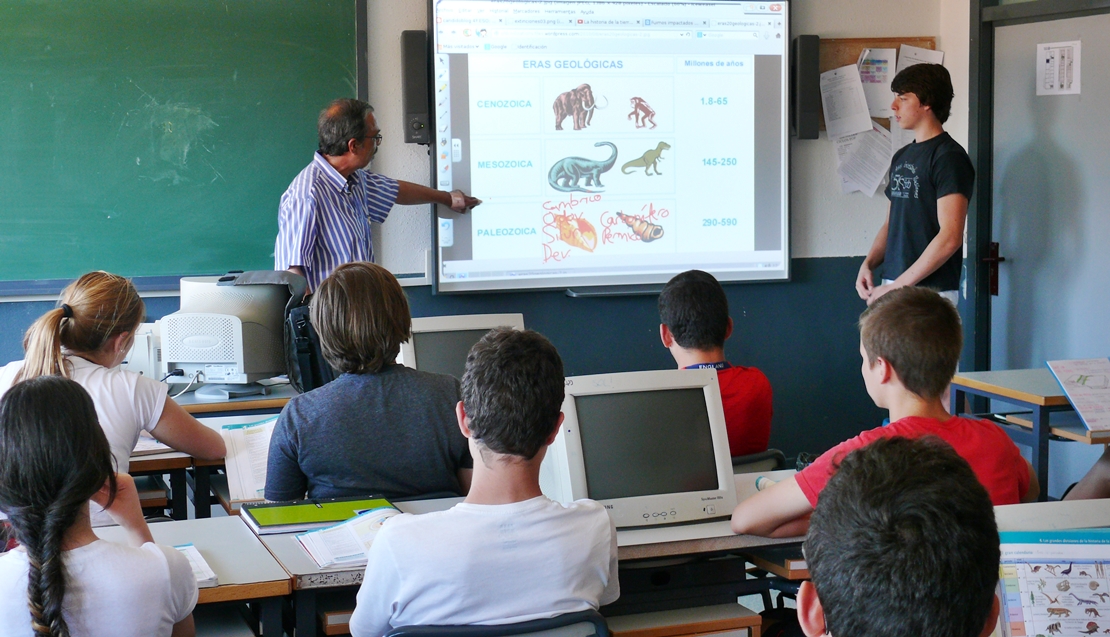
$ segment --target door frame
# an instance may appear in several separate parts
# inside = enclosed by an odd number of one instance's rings
[[[969,204],[967,222],[967,254],[965,259],[967,294],[961,308],[964,330],[964,348],[961,358],[961,371],[984,371],[991,369],[991,298],[989,288],[989,268],[982,259],[988,256],[992,236],[993,198],[993,142],[995,31],[998,27],[1063,19],[1110,13],[1110,0],[1037,0],[1000,5],[998,0],[969,0],[970,12],[969,83],[969,111],[968,152],[976,171],[977,186]]]

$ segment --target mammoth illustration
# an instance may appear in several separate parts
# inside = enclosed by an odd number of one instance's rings
[[[561,94],[554,100],[553,107],[556,122],[555,130],[563,130],[562,121],[568,116],[572,118],[575,130],[581,130],[589,125],[595,108],[605,108],[597,106],[590,84],[583,84],[576,88]]]

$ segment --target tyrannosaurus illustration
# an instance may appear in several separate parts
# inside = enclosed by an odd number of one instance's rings
[[[654,174],[659,175],[657,163],[661,158],[661,151],[672,148],[668,143],[660,141],[656,148],[647,151],[639,158],[625,163],[622,167],[622,173],[629,174],[626,168],[645,168],[645,175],[653,175],[649,170],[654,169]]]

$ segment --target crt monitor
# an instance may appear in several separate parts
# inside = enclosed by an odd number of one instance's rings
[[[564,422],[541,467],[541,487],[547,496],[564,503],[586,497],[604,504],[619,528],[710,520],[729,516],[736,504],[735,485],[716,370],[670,370],[595,375],[566,378],[566,397],[563,404]]]
[[[489,314],[414,318],[412,322],[412,338],[401,346],[398,363],[423,371],[451,375],[461,380],[465,367],[466,359],[469,349],[491,329],[504,326],[519,330],[524,330],[523,314]]]

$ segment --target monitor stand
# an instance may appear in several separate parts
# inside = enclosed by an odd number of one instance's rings
[[[247,384],[205,384],[194,392],[195,399],[199,401],[225,401],[237,398],[259,395],[270,395],[270,388],[257,383]]]

